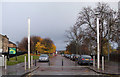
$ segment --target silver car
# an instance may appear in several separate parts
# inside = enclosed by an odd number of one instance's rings
[[[93,64],[93,60],[91,56],[87,55],[81,55],[78,59],[78,64],[91,64],[92,65]]]
[[[46,54],[41,54],[39,58],[39,62],[42,61],[47,61],[48,63],[49,59],[49,56]]]

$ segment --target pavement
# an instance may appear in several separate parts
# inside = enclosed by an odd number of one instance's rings
[[[8,65],[6,70],[4,67],[2,67],[0,69],[1,71],[2,69],[2,75],[3,77],[6,76],[14,76],[12,75],[17,76],[15,75],[20,76],[24,76],[24,75],[33,71],[38,68],[40,67],[36,66],[32,66],[31,69],[28,69],[28,67],[25,71],[24,63],[19,63],[19,64],[9,66]]]
[[[105,67],[104,68],[106,69],[102,70],[102,67],[100,63],[100,69],[98,71],[97,67],[97,63],[95,67],[91,66],[88,68],[96,72],[101,74],[114,75],[120,75],[120,62],[106,61],[105,62]]]

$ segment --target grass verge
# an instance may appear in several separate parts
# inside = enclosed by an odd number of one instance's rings
[[[24,62],[24,58],[26,55],[26,59],[28,62],[28,55],[26,54],[18,56],[17,55],[17,60],[16,62],[16,57],[13,57],[8,60],[10,61],[7,61],[7,65],[13,65]],[[38,59],[39,59],[39,55],[34,55],[30,54],[33,56],[33,60]]]

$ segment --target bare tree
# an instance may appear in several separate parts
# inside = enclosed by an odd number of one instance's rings
[[[94,7],[93,9],[89,7],[86,7],[81,10],[79,14],[79,16],[76,23],[75,24],[68,32],[67,37],[69,40],[69,42],[74,40],[74,41],[78,42],[76,43],[80,45],[78,46],[83,46],[83,45],[89,49],[88,52],[92,51],[90,50],[95,50],[96,46],[96,39],[97,41],[96,37],[97,33],[96,28],[96,18],[99,17],[100,21],[100,29],[99,27],[100,31],[100,46],[102,56],[103,54],[103,45],[107,42],[118,40],[117,38],[116,40],[117,36],[117,32],[118,34],[117,28],[118,30],[117,26],[118,20],[118,13],[109,7],[108,4],[104,3],[98,3],[95,9]],[[97,16],[96,13],[99,13]],[[109,35],[109,40],[108,38]]]

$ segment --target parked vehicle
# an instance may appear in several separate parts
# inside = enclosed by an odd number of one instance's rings
[[[67,57],[67,55],[69,54],[65,54],[66,59]]]
[[[67,58],[69,58],[70,60],[71,55],[69,54],[68,53]]]
[[[66,58],[70,58],[70,54],[66,54],[65,56]]]
[[[78,58],[81,56],[77,54],[75,56],[75,60],[78,61]]]
[[[54,55],[57,56],[57,54]]]
[[[61,56],[64,56],[66,54],[61,54]]]
[[[47,61],[48,63],[49,60],[49,56],[46,54],[41,54],[39,58],[39,61]]]
[[[70,58],[71,60],[75,60],[75,54],[71,54]]]
[[[81,55],[78,59],[78,64],[93,64],[93,60],[91,56],[87,55]]]

